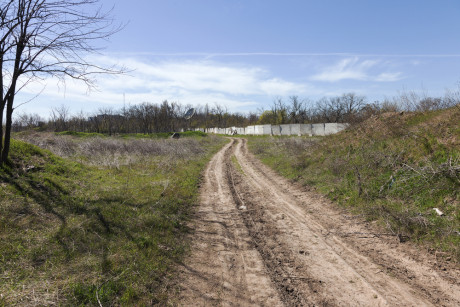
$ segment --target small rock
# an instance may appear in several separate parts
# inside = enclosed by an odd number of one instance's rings
[[[246,210],[247,208],[247,207],[243,205],[239,207],[239,210]]]

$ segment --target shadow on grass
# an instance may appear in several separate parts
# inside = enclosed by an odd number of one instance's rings
[[[80,257],[84,257],[88,254],[99,257],[98,266],[90,269],[90,275],[98,276],[99,284],[73,276],[77,281],[69,290],[70,299],[79,304],[94,303],[95,295],[94,288],[102,295],[101,302],[115,302],[127,291],[135,298],[137,293],[123,280],[115,281],[115,277],[125,270],[120,264],[126,264],[147,271],[140,273],[147,275],[150,284],[147,288],[154,294],[161,286],[161,282],[171,264],[179,261],[177,246],[170,242],[178,240],[175,232],[184,233],[185,227],[170,231],[178,227],[168,218],[168,214],[162,213],[156,219],[150,218],[148,228],[145,220],[137,215],[136,210],[148,211],[157,210],[153,208],[145,208],[149,203],[141,204],[127,201],[123,196],[111,195],[103,196],[96,199],[85,199],[85,197],[74,197],[71,190],[66,187],[66,183],[60,183],[60,176],[43,179],[38,173],[11,168],[0,170],[0,181],[8,184],[16,190],[16,194],[38,205],[49,216],[53,216],[55,221],[50,223],[45,215],[37,214],[27,205],[28,201],[20,204],[16,203],[7,214],[11,216],[11,220],[18,216],[17,208],[21,207],[21,216],[31,217],[35,224],[42,224],[48,229],[55,227],[51,238],[55,242],[48,242],[41,254],[31,261],[36,269],[48,261],[57,261],[61,264],[78,262]],[[136,259],[131,265],[126,259],[114,264],[113,254],[122,254],[131,259]],[[155,257],[159,259],[159,267],[148,271],[149,263]],[[20,256],[25,259],[33,253],[31,246],[29,251]],[[76,228],[74,218],[84,221]],[[160,220],[162,225],[154,225],[155,221]],[[133,215],[124,214],[125,210],[130,211]],[[163,231],[167,233],[164,238],[160,237]],[[28,230],[21,226],[20,231]],[[150,228],[154,228],[150,234]]]
[[[132,203],[128,203],[119,197],[107,197],[96,200],[84,200],[85,205],[82,205],[80,200],[73,197],[66,189],[56,182],[49,178],[44,179],[36,178],[31,174],[15,174],[8,170],[4,170],[4,174],[0,173],[0,180],[11,185],[23,196],[31,199],[36,203],[40,205],[44,211],[53,215],[59,219],[61,223],[60,229],[57,233],[56,238],[61,244],[64,250],[68,250],[68,248],[59,238],[60,234],[64,233],[67,224],[66,217],[73,214],[78,215],[84,215],[89,219],[93,221],[97,221],[104,231],[103,233],[108,236],[120,233],[137,245],[140,251],[144,246],[137,241],[126,226],[118,222],[112,221],[105,217],[100,206],[114,206],[123,203],[124,206],[128,206],[134,208],[140,208],[139,204]],[[41,183],[46,181],[46,184]]]

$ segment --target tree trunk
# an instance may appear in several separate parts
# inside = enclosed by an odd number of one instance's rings
[[[9,154],[10,144],[11,134],[13,109],[14,95],[9,95],[8,99],[7,100],[6,121],[6,125],[4,141],[4,145],[1,154],[1,162],[2,164],[6,163]]]
[[[3,95],[4,95],[3,78],[3,50],[0,56],[0,70],[2,73],[2,75],[0,79],[0,167],[4,162],[2,158],[3,140],[4,140],[3,135],[3,117],[5,105],[5,101]]]
[[[3,137],[3,116],[4,106],[1,106],[0,104],[0,164],[1,166],[4,162],[2,156],[3,142],[4,138]]]

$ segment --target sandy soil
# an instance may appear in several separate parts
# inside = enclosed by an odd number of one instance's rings
[[[212,160],[206,169],[201,194],[201,203],[193,224],[193,243],[191,255],[181,269],[180,280],[179,305],[186,306],[460,306],[460,270],[455,264],[442,261],[435,256],[408,243],[401,243],[398,237],[388,234],[359,218],[347,214],[316,193],[287,181],[262,164],[249,153],[244,139],[233,139]]]

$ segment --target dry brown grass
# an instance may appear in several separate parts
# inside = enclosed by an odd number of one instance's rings
[[[183,160],[203,154],[205,151],[199,139],[195,138],[167,139],[132,138],[110,137],[100,137],[82,138],[66,135],[57,135],[53,133],[43,133],[32,132],[20,134],[16,137],[22,140],[35,145],[41,148],[46,149],[59,156],[67,158],[72,158],[81,163],[96,166],[117,168],[138,163],[156,156],[163,156],[162,163],[169,164],[173,159]],[[217,137],[213,136],[207,136],[212,141]]]

